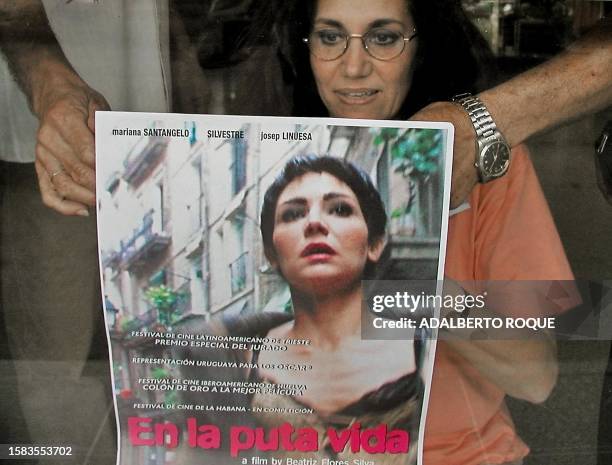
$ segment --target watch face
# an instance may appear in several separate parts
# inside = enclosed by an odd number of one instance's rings
[[[508,170],[510,153],[509,148],[505,142],[497,141],[486,146],[481,153],[481,167],[483,174],[490,178],[495,178],[503,175]]]

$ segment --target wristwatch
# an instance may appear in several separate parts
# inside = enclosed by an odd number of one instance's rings
[[[465,93],[454,96],[452,101],[460,105],[468,114],[474,127],[476,133],[477,153],[475,163],[478,172],[479,182],[484,183],[489,182],[502,176],[506,173],[509,167],[510,157],[510,147],[498,129],[489,112],[484,104],[479,98],[468,93]]]

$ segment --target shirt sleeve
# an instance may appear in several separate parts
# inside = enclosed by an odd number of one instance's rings
[[[536,316],[556,314],[579,303],[570,266],[525,145],[513,148],[510,169],[504,177],[484,185],[477,185],[470,197],[470,210],[453,218],[449,227],[449,246],[447,252],[447,275],[452,279],[477,281],[476,288],[486,287],[490,294],[504,297],[496,300],[503,301],[503,309],[495,309],[502,313],[518,316]]]
[[[555,225],[531,161],[525,146],[520,146],[513,151],[511,167],[507,176],[499,180],[483,185],[478,194],[477,208],[476,253],[476,280],[572,280],[573,276]]]

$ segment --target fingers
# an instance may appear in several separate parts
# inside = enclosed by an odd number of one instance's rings
[[[41,193],[45,204],[61,213],[71,215],[87,215],[87,206],[95,206],[95,175],[94,120],[96,111],[109,109],[108,104],[102,95],[92,89],[71,71],[69,76],[59,73],[53,81],[53,85],[46,85],[36,100],[35,111],[40,123],[37,135],[36,154],[36,166]]]
[[[44,172],[45,177],[49,182],[51,187],[58,195],[58,197],[72,201],[84,206],[95,206],[95,193],[75,181],[72,176],[53,155],[48,152],[44,146],[40,145],[36,147],[36,157],[38,164]],[[39,183],[41,176],[39,173]]]
[[[39,186],[43,203],[48,207],[64,215],[75,216],[73,215],[84,216],[89,216],[89,212],[86,205],[65,198],[56,190],[48,172],[38,160],[35,163]],[[53,177],[54,180],[60,175],[58,174]]]
[[[37,137],[37,157],[39,146],[58,160],[73,180],[93,193],[95,189],[94,154],[94,143],[93,134],[87,126],[87,117],[84,111],[62,103],[56,105],[48,111],[42,120]]]
[[[104,97],[89,87],[71,88],[55,98],[47,107],[41,118],[37,139],[37,143],[43,147],[60,162],[73,181],[93,192],[95,191],[95,176],[94,119],[96,110],[108,110],[109,106]]]
[[[455,208],[462,204],[470,194],[474,186],[478,181],[478,175],[474,163],[476,159],[476,142],[474,129],[467,114],[454,103],[446,102],[435,102],[416,113],[411,119],[427,121],[444,121],[451,122],[455,129],[453,151],[453,163],[450,206]]]

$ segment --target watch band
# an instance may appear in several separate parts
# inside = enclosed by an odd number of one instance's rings
[[[485,183],[504,175],[508,169],[510,148],[505,139],[498,129],[491,115],[485,105],[479,98],[468,93],[455,96],[452,100],[463,108],[467,113],[471,121],[476,134],[476,145],[477,152],[474,164],[477,170],[480,183]],[[495,162],[500,159],[506,163],[501,166]],[[499,147],[503,147],[500,158]],[[491,155],[494,150],[496,155]]]
[[[453,98],[453,101],[461,105],[467,112],[474,126],[478,138],[485,138],[487,139],[493,136],[497,133],[503,140],[503,138],[485,105],[479,98],[470,94],[462,94]]]

